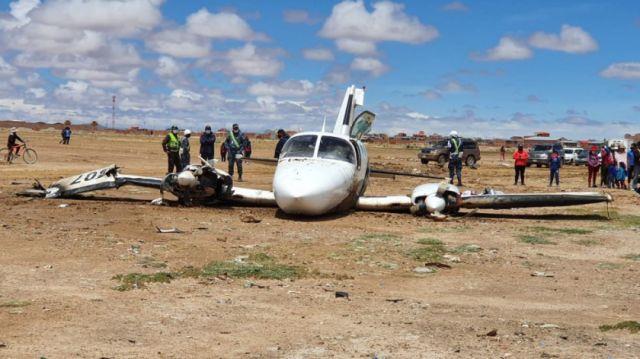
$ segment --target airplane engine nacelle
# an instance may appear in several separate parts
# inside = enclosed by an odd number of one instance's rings
[[[411,212],[416,215],[423,215],[446,212],[453,213],[458,211],[457,200],[460,195],[459,189],[453,185],[445,183],[440,184],[434,183],[430,183],[417,186],[412,193],[411,198],[413,205],[411,208]]]

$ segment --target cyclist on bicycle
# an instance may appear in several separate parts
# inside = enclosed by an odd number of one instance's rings
[[[16,141],[21,141],[24,145],[25,141],[18,136],[17,131],[15,127],[14,127],[10,129],[10,133],[8,137],[7,147],[9,151],[9,154],[13,153],[18,154],[18,153],[20,146],[16,144]]]

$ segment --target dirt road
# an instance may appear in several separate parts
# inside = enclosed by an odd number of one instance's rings
[[[20,132],[41,155],[38,164],[0,165],[0,340],[0,358],[63,358],[312,357],[466,358],[492,357],[632,358],[640,356],[640,333],[623,330],[602,331],[599,326],[640,320],[640,197],[627,191],[609,189],[616,201],[608,208],[603,204],[573,208],[479,212],[440,223],[404,214],[353,213],[316,219],[292,218],[270,208],[192,208],[151,206],[148,201],[159,196],[154,190],[127,187],[77,200],[40,200],[15,197],[14,193],[29,186],[34,177],[44,183],[114,163],[124,168],[123,172],[160,177],[166,169],[159,137],[81,133],[75,134],[70,146],[58,145],[57,132]],[[547,191],[547,169],[527,169],[528,187],[513,186],[511,163],[499,164],[497,153],[485,151],[478,170],[464,169],[464,185],[480,190],[487,186],[506,191]],[[373,162],[407,169],[422,168],[414,149],[369,147]],[[406,194],[422,181],[415,179],[372,179],[369,194]],[[248,164],[243,186],[270,189],[272,167]],[[561,170],[561,190],[586,190],[586,168],[569,166]],[[217,271],[222,265],[235,270],[238,262],[255,263],[258,278]],[[255,141],[255,156],[270,157],[275,142]],[[181,228],[183,234],[158,234],[154,226]],[[244,223],[242,217],[250,214],[261,223]],[[335,298],[335,291],[348,292],[349,298]],[[445,173],[436,166],[428,165],[430,173]]]

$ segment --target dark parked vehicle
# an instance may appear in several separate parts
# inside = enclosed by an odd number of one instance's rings
[[[424,165],[432,161],[436,161],[440,166],[444,166],[449,160],[449,150],[447,147],[447,140],[443,140],[430,147],[423,148],[418,154],[418,157]],[[468,166],[473,166],[481,159],[479,147],[476,141],[468,138],[462,138],[462,162]]]
[[[574,165],[578,166],[583,165],[587,165],[588,159],[589,151],[585,150],[582,150],[574,160]]]
[[[553,150],[557,150],[563,164],[564,166],[564,152],[561,144],[556,144],[552,145],[535,145],[529,152],[529,158],[526,166],[536,165],[536,167],[540,167],[544,166],[548,167],[548,161],[551,154]]]

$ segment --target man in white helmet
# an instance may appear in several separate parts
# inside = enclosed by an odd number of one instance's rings
[[[461,177],[462,179],[462,141],[458,135],[457,131],[452,130],[449,135],[449,139],[447,143],[447,146],[449,150],[449,164],[448,166],[449,170],[450,184],[453,184],[454,174],[456,175],[457,179],[457,185],[462,187]]]
[[[19,149],[19,145],[17,145],[16,141],[20,141],[24,144],[26,142],[19,137],[17,133],[17,128],[13,127],[9,130],[9,134],[7,142],[7,147],[9,151],[10,152],[6,155],[8,156],[12,153],[16,153],[17,154]]]
[[[190,164],[190,146],[189,139],[191,135],[191,131],[187,128],[184,132],[184,135],[181,141],[180,149],[181,155],[180,157],[181,159],[182,168],[184,168]]]

